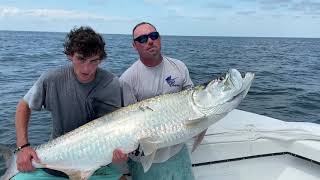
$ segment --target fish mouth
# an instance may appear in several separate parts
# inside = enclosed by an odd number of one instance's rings
[[[249,91],[251,85],[254,78],[254,73],[248,72],[244,75],[243,79],[241,73],[240,76],[241,80],[240,81],[239,81],[239,77],[229,79],[232,84],[232,86],[237,88],[238,89],[238,93],[227,101],[228,102],[230,102],[236,100],[238,98],[244,98],[248,92],[248,89]],[[240,82],[241,81],[241,84],[237,83]],[[236,76],[238,76],[237,74]]]

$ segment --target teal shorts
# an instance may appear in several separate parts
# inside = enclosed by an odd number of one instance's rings
[[[129,168],[132,178],[132,180],[195,180],[195,178],[192,170],[192,166],[188,150],[186,145],[184,145],[180,152],[166,161],[162,163],[153,163],[149,170],[145,173],[141,164],[131,160],[128,161]]]
[[[35,171],[26,173],[19,173],[15,176],[10,179],[12,180],[68,180],[67,178],[54,176],[45,172],[44,170],[40,169],[36,169]],[[97,170],[89,179],[90,180],[118,180],[122,175],[115,167],[111,166],[106,166]]]

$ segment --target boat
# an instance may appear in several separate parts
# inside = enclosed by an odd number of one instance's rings
[[[207,131],[204,139],[201,144],[191,155],[194,173],[197,180],[293,180],[320,180],[320,127],[318,124],[306,122],[287,122],[273,118],[244,111],[235,109],[222,119],[210,127]],[[189,144],[191,150],[192,142],[187,144]]]

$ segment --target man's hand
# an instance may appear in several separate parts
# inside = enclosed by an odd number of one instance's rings
[[[113,152],[113,156],[112,161],[114,163],[120,163],[124,162],[128,160],[128,155],[123,153],[121,150],[117,149],[116,148]]]
[[[17,169],[21,172],[27,172],[35,170],[35,169],[32,165],[32,160],[34,160],[38,163],[40,163],[40,161],[35,151],[32,147],[29,146],[24,148],[19,151],[18,151],[17,155],[17,159],[16,161],[17,165]]]

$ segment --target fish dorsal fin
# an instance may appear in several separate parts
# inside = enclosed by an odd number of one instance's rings
[[[150,155],[142,157],[141,157],[140,161],[143,167],[145,173],[146,172],[150,169],[150,168],[153,162],[156,152],[155,150],[154,153],[153,151]]]
[[[148,156],[157,150],[157,144],[160,144],[161,142],[159,137],[155,136],[153,137],[148,137],[140,140],[139,142],[142,150],[145,156]]]
[[[94,170],[89,170],[91,171],[79,171],[65,172],[69,177],[70,180],[88,180],[90,176],[94,173]]]
[[[203,139],[206,133],[207,129],[205,130],[195,137],[194,143],[192,149],[192,151],[190,152],[194,152],[197,147],[199,146]]]

